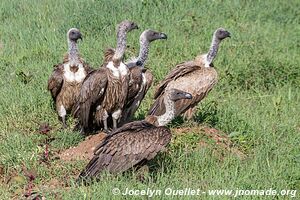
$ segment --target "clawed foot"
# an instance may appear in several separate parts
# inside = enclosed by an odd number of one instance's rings
[[[113,129],[104,129],[103,132],[107,134],[111,134],[112,130]]]

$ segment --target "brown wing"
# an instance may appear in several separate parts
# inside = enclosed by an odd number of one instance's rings
[[[142,91],[143,96],[142,99],[144,98],[147,92],[150,88],[151,87],[153,82],[153,77],[154,79],[152,72],[150,70],[146,69],[145,68],[146,72],[145,70],[144,74],[146,78],[146,84],[144,90],[145,91]]]
[[[189,73],[190,73],[199,68],[199,65],[195,65],[197,64],[193,61],[190,61],[182,63],[179,64],[172,70],[170,72],[165,78],[159,85],[154,95],[154,99],[158,98],[164,91],[165,87],[166,88],[170,81],[175,80],[180,77],[184,76]]]
[[[194,108],[202,99],[206,97],[216,83],[217,82],[217,78],[216,73],[213,72],[213,73],[204,74],[203,76],[197,78],[201,84],[199,84],[199,87],[195,88],[195,92],[192,93],[193,98],[191,99],[185,99],[179,100],[176,102],[175,103],[175,116],[178,116],[182,114],[186,111],[191,108]],[[190,115],[193,114],[192,112]]]
[[[129,103],[131,104],[136,95],[137,95],[141,87],[142,83],[142,73],[143,69],[141,67],[137,66],[129,68],[130,74],[129,86],[128,90],[127,101],[132,101],[130,102]]]
[[[88,74],[83,83],[81,88],[78,103],[79,101],[79,116],[79,120],[83,128],[87,128],[89,125],[89,123],[91,111],[92,106],[93,106],[103,98],[103,94],[105,93],[107,82],[107,68],[102,68],[93,71],[89,74]]]
[[[120,121],[120,125],[122,125],[130,121],[133,117],[135,112],[136,112],[150,87],[151,87],[153,80],[153,76],[149,69],[140,69],[140,78],[138,82],[135,79],[132,84],[131,86],[130,84],[126,105],[124,109],[123,110],[122,117]],[[143,75],[145,78],[145,83],[143,83]],[[136,85],[140,86],[136,88],[133,87]]]
[[[51,93],[53,100],[56,101],[56,98],[61,90],[63,83],[63,79],[64,79],[63,75],[64,71],[63,64],[57,64],[59,65],[54,65],[54,69],[48,81],[48,89]]]
[[[168,88],[175,88],[191,93],[193,97],[192,99],[185,99],[179,100],[175,102],[175,116],[178,116],[182,114],[187,110],[197,105],[211,90],[217,81],[217,74],[214,68],[197,68],[194,73],[187,76],[183,76],[174,81],[168,83]],[[157,116],[161,115],[165,113],[164,97],[164,93],[160,93],[162,94],[157,98],[149,111],[148,115],[153,115]]]
[[[138,121],[127,124],[116,130],[113,134],[108,136],[101,144],[95,152],[95,156],[89,163],[79,176],[79,179],[87,179],[95,177],[100,173],[104,171],[107,171],[111,173],[119,173],[125,171],[141,162],[141,161],[153,159],[171,140],[171,133],[169,129],[165,127],[156,127],[144,121]]]
[[[94,69],[89,66],[91,65],[87,64],[89,63],[83,62],[83,66],[84,68],[87,73],[87,74],[91,73]]]
[[[165,87],[166,88],[170,82],[186,75],[198,69],[199,69],[199,65],[198,65],[193,61],[188,61],[180,64],[179,64],[172,70],[170,72],[166,77],[158,86],[154,95],[155,102],[153,104],[150,108],[148,112],[148,115],[155,115],[157,116],[163,114],[165,111],[164,103],[163,99]]]

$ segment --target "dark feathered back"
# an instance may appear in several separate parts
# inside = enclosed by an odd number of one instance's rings
[[[103,171],[107,171],[111,173],[119,173],[124,171],[136,165],[144,160],[149,160],[155,157],[157,153],[161,151],[171,140],[171,133],[169,129],[165,127],[156,127],[149,123],[145,121],[136,121],[127,124],[114,131],[112,134],[107,136],[104,140],[95,150],[95,156],[89,163],[79,176],[79,180],[86,179],[94,178]]]

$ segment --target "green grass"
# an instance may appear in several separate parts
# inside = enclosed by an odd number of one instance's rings
[[[2,0],[0,6],[0,152],[1,183],[0,192],[1,199],[21,198],[27,183],[22,168],[36,170],[37,178],[34,182],[36,190],[48,199],[120,199],[124,196],[114,196],[111,191],[116,186],[123,191],[127,188],[138,189],[192,188],[206,191],[210,189],[287,189],[300,191],[300,117],[300,77],[299,64],[300,22],[299,1],[295,0],[284,2],[278,0],[270,1],[198,1],[194,0],[180,1],[143,0],[105,1],[89,0],[85,1],[25,0]],[[217,27],[224,27],[232,33],[232,38],[223,41],[215,63],[220,79],[215,88],[201,104],[195,121],[221,130],[229,136],[235,147],[246,153],[246,158],[242,159],[226,151],[221,159],[213,153],[214,148],[219,148],[212,143],[205,148],[198,147],[199,140],[205,140],[200,133],[191,132],[174,137],[168,151],[158,156],[150,165],[152,170],[144,182],[137,181],[133,171],[117,176],[104,175],[103,180],[88,187],[79,187],[74,184],[75,178],[85,164],[81,162],[65,163],[59,160],[51,160],[49,165],[38,162],[45,148],[45,137],[37,131],[40,122],[48,122],[53,128],[50,134],[54,139],[50,144],[50,153],[55,153],[74,145],[84,139],[70,129],[63,131],[55,113],[50,95],[47,89],[47,80],[55,64],[62,61],[62,56],[66,51],[66,33],[69,28],[76,27],[83,33],[84,39],[79,45],[82,56],[96,69],[102,62],[104,48],[116,46],[115,29],[117,24],[124,19],[134,20],[141,28],[128,35],[128,49],[127,58],[137,54],[139,34],[145,29],[154,29],[167,33],[168,41],[156,41],[151,47],[149,60],[147,65],[155,75],[155,86],[177,63],[193,59],[196,55],[206,52],[210,44],[212,34]],[[143,117],[152,103],[153,86],[136,115]],[[171,125],[178,128],[190,126],[190,122],[178,120]],[[230,197],[204,195],[193,198],[225,199]],[[49,187],[54,180],[61,181],[61,187]],[[243,196],[243,199],[265,199],[259,196]],[[156,196],[157,199],[166,199],[170,196]],[[147,197],[133,196],[138,199]],[[186,200],[192,198],[185,195]],[[74,124],[70,118],[69,123]]]

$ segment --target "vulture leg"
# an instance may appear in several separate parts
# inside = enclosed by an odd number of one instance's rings
[[[104,121],[103,119],[104,129],[106,132],[108,129],[107,120],[106,118]]]
[[[64,129],[68,128],[67,127],[66,120],[66,115],[65,115],[60,118],[62,118],[63,128]]]
[[[117,119],[114,119],[113,117],[113,129],[116,129],[117,127]]]
[[[57,108],[59,108],[58,111],[59,116],[63,124],[63,129],[66,129],[67,128],[66,121],[66,110],[64,106],[62,105],[59,107]]]
[[[118,120],[121,116],[121,112],[122,112],[120,109],[116,111],[112,114],[113,122],[113,129],[117,129],[117,124]]]
[[[108,115],[107,111],[104,111],[103,119],[104,131],[105,132],[109,131],[108,130],[108,125],[107,120],[109,116]]]

